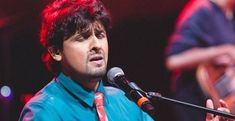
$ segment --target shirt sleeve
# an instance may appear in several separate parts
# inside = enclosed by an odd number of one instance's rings
[[[54,112],[47,106],[45,106],[45,104],[36,103],[32,103],[30,104],[25,106],[22,111],[20,116],[19,121],[52,121],[54,120],[59,121],[59,119],[55,112]]]
[[[207,46],[212,44],[214,40],[213,39],[210,35],[210,33],[208,33],[212,30],[208,30],[212,27],[208,27],[212,24],[208,22],[209,21],[210,17],[209,16],[208,10],[203,9],[201,10],[195,11],[195,13],[194,13],[178,26],[176,26],[174,33],[170,36],[168,46],[166,52],[166,54],[167,56],[177,54],[192,48],[199,47],[207,47]],[[207,21],[205,21],[205,20],[209,20]]]

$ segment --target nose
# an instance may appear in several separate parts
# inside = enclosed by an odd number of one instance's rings
[[[91,46],[92,50],[96,50],[96,51],[100,49],[102,45],[100,40],[95,36],[94,36],[90,39],[92,39]]]

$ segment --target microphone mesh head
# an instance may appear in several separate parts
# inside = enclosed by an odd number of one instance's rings
[[[124,74],[123,70],[121,68],[117,67],[114,67],[110,69],[107,74],[108,81],[113,84],[114,82],[115,84],[115,82],[114,78],[118,76],[123,76]]]

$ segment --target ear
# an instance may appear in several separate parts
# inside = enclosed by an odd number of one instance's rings
[[[62,56],[61,52],[57,47],[53,46],[49,47],[48,46],[48,51],[53,59],[57,61],[61,61],[62,60]]]

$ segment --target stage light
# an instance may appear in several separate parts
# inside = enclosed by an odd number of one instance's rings
[[[3,97],[9,97],[11,94],[11,90],[9,86],[2,86],[0,92]]]

